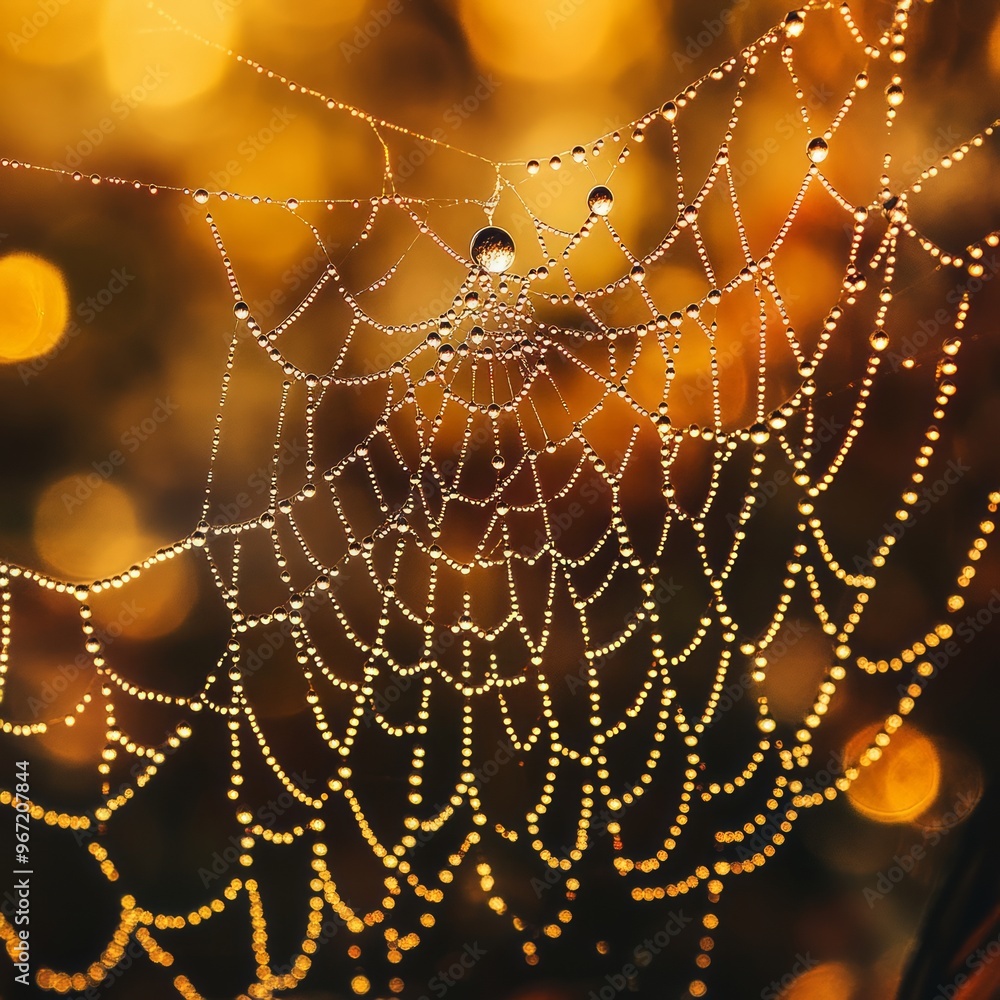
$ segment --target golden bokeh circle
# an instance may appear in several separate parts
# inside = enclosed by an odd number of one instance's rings
[[[649,0],[625,0],[612,4],[587,3],[582,0],[562,0],[556,4],[512,3],[508,0],[460,0],[460,19],[470,45],[479,62],[507,75],[535,81],[556,81],[568,78],[611,79],[652,53],[660,36],[652,27],[659,23],[664,14]],[[628,44],[612,44],[614,37],[628,38]],[[649,30],[635,32],[636,24],[649,25]]]
[[[157,108],[168,108],[188,102],[216,86],[233,63],[224,50],[205,43],[178,29],[144,4],[128,0],[107,0],[101,33],[107,85],[115,93],[136,94],[135,101]],[[233,3],[224,17],[202,0],[175,0],[170,7],[170,14],[185,29],[211,42],[227,48],[234,38],[240,16],[239,6]]]
[[[0,362],[17,362],[43,355],[58,343],[66,327],[69,317],[69,300],[65,280],[59,268],[43,258],[26,252],[16,252],[0,257],[0,300],[5,304],[0,313]]]
[[[806,971],[795,979],[785,992],[780,993],[782,1000],[851,1000],[858,985],[858,979],[848,966],[839,962],[826,962]]]
[[[871,820],[884,823],[901,823],[913,821],[934,804],[941,782],[940,756],[932,740],[908,723],[904,728],[894,733],[890,742],[882,751],[881,758],[868,767],[864,767],[848,791],[848,800],[857,811]],[[880,726],[872,725],[857,732],[845,746],[845,762],[849,764],[858,760],[873,741]]]
[[[52,569],[70,579],[90,581],[120,573],[148,553],[149,543],[139,532],[136,514],[131,498],[124,490],[103,478],[96,470],[64,477],[53,483],[43,492],[36,506],[34,522],[34,543],[39,554]]]

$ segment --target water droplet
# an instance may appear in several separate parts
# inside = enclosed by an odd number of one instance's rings
[[[784,30],[786,37],[793,38],[801,36],[803,32],[805,24],[805,11],[801,10],[793,10],[786,15],[784,23]]]
[[[769,429],[765,423],[756,423],[750,427],[750,437],[752,442],[757,445],[763,445],[768,441],[770,433]]]
[[[606,216],[610,213],[614,199],[613,194],[610,189],[602,185],[597,185],[591,189],[588,198],[588,204],[592,212],[599,216]]]
[[[438,349],[438,354],[441,361],[447,363],[454,359],[456,353],[454,348],[451,344],[447,343],[441,345]]]
[[[526,167],[527,172],[532,175],[537,174],[540,168],[539,160],[532,159],[527,162]]]
[[[577,162],[583,162],[586,157],[586,151],[584,147],[580,146],[575,146],[572,151],[573,159]]]
[[[239,300],[234,305],[233,310],[235,317],[239,320],[244,320],[248,318],[250,314],[250,309],[247,303],[243,300]]]
[[[492,467],[498,471],[502,470],[505,466],[505,461],[502,455],[498,454],[495,454],[492,459]]]
[[[677,110],[676,104],[672,101],[668,101],[662,105],[660,112],[663,118],[668,121],[672,121],[676,118]]]
[[[501,228],[490,226],[479,230],[473,238],[471,245],[471,256],[478,265],[490,272],[499,274],[505,272],[513,262],[515,254],[514,240],[507,231]]]
[[[641,285],[644,282],[646,274],[644,267],[640,264],[637,263],[631,270],[630,275],[631,280]]]
[[[285,204],[288,209],[292,211],[296,210],[298,208],[299,204],[298,200],[295,197],[287,199]]]
[[[883,329],[877,329],[871,333],[869,340],[873,350],[880,352],[885,350],[889,343],[889,337]]]
[[[204,204],[208,202],[209,198],[209,193],[206,189],[200,188],[193,192],[193,198],[197,204]]]
[[[869,81],[868,74],[864,72],[857,73],[855,84],[859,90],[863,90],[867,88]]]
[[[904,92],[902,87],[896,84],[892,84],[886,88],[886,99],[890,106],[897,107],[904,101]]]
[[[814,163],[822,163],[827,157],[829,149],[826,141],[821,137],[816,137],[810,141],[807,147],[807,154],[810,160]]]
[[[549,165],[551,169],[556,170],[560,169],[562,165],[561,157],[557,155],[553,155],[549,161]]]

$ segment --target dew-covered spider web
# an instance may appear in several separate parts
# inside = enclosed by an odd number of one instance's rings
[[[864,638],[899,533],[881,527],[915,523],[924,485],[938,479],[976,287],[997,232],[950,252],[914,222],[940,174],[984,153],[993,124],[905,179],[893,170],[893,144],[906,108],[906,45],[913,3],[901,0],[880,37],[866,37],[846,4],[804,8],[628,126],[529,162],[492,162],[290,82],[234,51],[232,58],[303,102],[321,101],[380,165],[374,192],[325,200],[153,184],[111,176],[73,177],[185,202],[205,220],[231,290],[235,323],[222,380],[202,507],[189,534],[107,580],[65,580],[4,563],[0,671],[19,672],[17,597],[38,587],[75,598],[89,668],[75,701],[39,722],[3,712],[2,730],[26,747],[89,714],[107,719],[95,803],[83,813],[33,798],[30,813],[113,885],[121,910],[93,964],[61,969],[33,942],[37,985],[65,994],[105,982],[135,940],[187,999],[205,995],[182,961],[194,933],[238,913],[253,958],[240,997],[273,997],[307,982],[320,951],[346,949],[342,970],[355,993],[418,995],[405,973],[411,952],[433,932],[450,895],[493,911],[533,966],[558,939],[608,924],[624,899],[665,909],[682,896],[697,925],[689,932],[690,996],[710,995],[719,901],[732,880],[766,865],[804,814],[847,791],[903,726],[934,669],[925,655],[948,638],[994,527],[1000,492],[982,495],[982,511],[941,569],[940,615],[890,652]],[[240,844],[235,864],[176,909],[162,913],[117,869],[113,838],[199,736],[202,767],[227,772],[216,798],[196,805],[225,815]],[[202,560],[230,617],[219,647],[157,676],[103,648],[92,605],[177,557]],[[241,278],[240,244],[226,234],[234,212],[310,229],[321,264],[300,302],[267,316]],[[819,786],[804,780],[826,761],[823,725],[843,689],[867,684],[885,702],[869,746]],[[743,120],[759,77],[781,77],[797,124],[791,152],[771,153]],[[795,643],[802,620],[821,668],[796,720],[773,709],[772,662]],[[254,462],[226,447],[248,411],[270,414],[267,491],[245,504],[231,488]],[[845,509],[843,483],[872,474],[856,457],[868,434],[878,438],[890,484],[872,482],[869,510]],[[831,96],[817,101],[809,39],[846,38]],[[911,351],[902,343],[915,318],[945,307],[948,320]],[[279,687],[300,702],[293,720],[267,720],[261,706]],[[398,144],[418,138],[434,155],[397,177]],[[275,929],[274,900],[294,882],[300,906]],[[166,742],[145,739],[147,713],[174,720]],[[791,281],[788,260],[816,259],[814,281]],[[430,286],[448,288],[443,308],[420,311]],[[0,918],[9,955],[20,953],[15,925]],[[6,169],[58,174],[60,170],[4,159]],[[375,983],[364,963],[373,956],[392,973]],[[267,813],[260,805],[282,794],[289,806]],[[385,263],[359,281],[367,255]],[[320,234],[339,232],[337,253]]]

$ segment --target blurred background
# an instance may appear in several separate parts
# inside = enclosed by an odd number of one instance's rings
[[[200,512],[223,367],[234,328],[232,294],[201,205],[175,188],[298,199],[352,288],[375,281],[409,247],[398,240],[357,252],[366,213],[344,202],[383,194],[382,150],[356,122],[182,34],[136,0],[6,0],[0,12],[0,156],[84,175],[0,170],[0,557],[73,581],[110,575],[192,531]],[[491,160],[544,165],[521,195],[532,209],[569,226],[584,179],[546,170],[549,157],[635,121],[785,17],[785,7],[766,0],[718,5],[665,0],[316,0],[175,0],[164,7],[184,26],[310,88]],[[803,819],[778,855],[760,871],[727,884],[709,981],[712,997],[868,1000],[893,996],[930,904],[960,852],[964,830],[995,770],[995,622],[990,614],[974,623],[868,781]],[[935,620],[997,479],[996,428],[1000,417],[992,257],[965,332],[956,402],[935,460],[949,487],[896,551],[864,640],[874,659],[912,642]],[[406,962],[402,996],[435,995],[471,939],[486,951],[455,987],[475,997],[544,1000],[610,996],[637,943],[665,925],[676,900],[651,907],[592,892],[568,932],[531,965],[519,940],[480,903],[472,883]],[[906,97],[894,127],[892,190],[900,190],[1000,113],[1000,13],[986,0],[916,2],[906,64]],[[894,346],[919,369],[915,379],[884,378],[831,522],[855,546],[887,522],[931,405],[931,378],[962,279],[907,247]],[[146,886],[145,904],[182,913],[205,894],[197,875],[229,848],[234,826],[224,795],[229,749],[218,733],[169,762],[126,828],[110,835],[127,886]],[[800,63],[804,96],[797,101],[775,59],[741,113],[741,149],[733,148],[749,230],[773,231],[803,175],[800,103],[825,122],[865,61],[861,49],[829,15]],[[168,691],[204,675],[227,635],[215,589],[201,559],[165,562],[126,589],[94,599],[99,629],[131,677]],[[36,825],[32,963],[84,969],[106,942],[119,912],[115,892],[64,832]],[[212,200],[212,209],[254,315],[271,326],[295,308],[326,264],[311,230],[279,207]],[[46,719],[69,709],[87,686],[73,601],[23,588],[17,594],[4,719]],[[997,149],[986,147],[931,181],[909,204],[916,226],[956,254],[1000,225]],[[798,329],[815,338],[843,277],[843,216],[817,206],[780,272]],[[93,714],[31,744],[33,781],[60,810],[92,808],[104,722]],[[266,462],[274,437],[273,374],[253,371],[230,450],[234,513],[256,516],[264,502]],[[493,168],[434,148],[406,132],[393,135],[388,153],[402,192],[484,200],[492,193]],[[210,997],[233,996],[254,973],[246,917],[235,914],[178,947],[178,966]],[[813,760],[836,762],[863,747],[910,672],[845,683]],[[638,163],[616,188],[616,227],[645,250],[665,228],[654,207],[673,198],[674,167],[636,145]],[[877,104],[823,167],[854,204],[871,203],[880,189],[884,105]],[[375,947],[357,964],[344,929],[319,956],[302,995],[318,1000],[351,995],[352,977],[391,978]],[[824,664],[826,646],[809,638],[776,674],[773,711],[791,726]],[[415,272],[379,303],[395,324],[437,315],[451,304],[450,276]],[[681,996],[692,975],[697,927],[623,986],[643,996]],[[834,415],[867,347],[871,311],[845,324],[846,353],[823,390]],[[172,997],[175,973],[142,960],[103,988],[125,997]],[[297,855],[262,875],[295,915],[307,896],[307,857]],[[755,362],[751,352],[731,364],[726,420],[749,422]],[[276,679],[262,690],[264,714],[293,741],[302,699]],[[709,106],[690,137],[695,162],[716,150],[726,125]],[[969,592],[970,611],[995,599],[1000,573],[989,555]],[[892,18],[893,5],[873,0],[855,17],[872,37]],[[683,304],[703,293],[689,267],[662,276]],[[330,362],[336,336],[315,325],[302,349]],[[759,523],[762,551],[781,542],[780,503]],[[150,711],[134,726],[158,740],[177,717]],[[274,931],[275,961],[300,935],[298,917]],[[161,187],[157,193],[87,179],[115,174]],[[18,760],[26,744],[2,733],[4,760]],[[476,210],[439,223],[468,230]],[[533,874],[522,857],[510,863],[526,881]],[[5,971],[0,996],[17,995]]]

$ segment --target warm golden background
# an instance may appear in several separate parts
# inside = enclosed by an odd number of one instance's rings
[[[73,580],[107,575],[190,531],[197,520],[222,367],[232,328],[232,299],[199,206],[170,191],[151,196],[46,174],[0,171],[0,556]],[[543,158],[637,118],[785,15],[783,5],[764,0],[722,6],[673,0],[176,0],[164,6],[183,24],[302,83],[408,127],[501,161]],[[379,152],[318,106],[172,30],[139,0],[5,0],[0,15],[0,157],[181,187],[236,190],[287,199],[366,197],[381,193]],[[891,996],[933,891],[954,860],[962,834],[941,817],[980,796],[993,765],[991,635],[985,634],[942,675],[873,781],[803,822],[780,858],[733,890],[713,985],[719,998],[757,997],[774,980],[802,971],[786,995],[796,1000],[873,1000]],[[915,14],[908,94],[900,119],[899,176],[909,179],[1000,112],[1000,15],[987,0],[940,0]],[[971,335],[983,352],[951,454],[982,462],[950,501],[935,537],[893,576],[894,616],[915,623],[931,617],[938,586],[925,583],[965,541],[989,478],[1000,406],[996,385],[995,321],[981,311]],[[128,626],[130,650],[151,673],[216,647],[198,600],[214,600],[205,578],[180,559],[99,610],[106,624]],[[287,313],[319,272],[310,232],[271,211],[229,207],[217,214],[255,313]],[[995,149],[922,196],[920,223],[958,250],[1000,223]],[[476,996],[547,1000],[588,996],[620,963],[581,971],[570,947],[560,961],[522,972],[519,955],[498,937],[471,988]],[[87,892],[95,887],[66,860],[51,869],[51,904],[36,895],[36,919],[69,962],[92,958]],[[394,147],[395,171],[440,193],[489,195],[488,175],[445,153],[420,157],[422,146],[404,135]],[[171,851],[172,825],[220,800],[175,788],[162,799],[160,818],[136,829],[131,849],[136,870],[153,881]],[[80,727],[40,747],[36,770],[70,798],[92,781],[100,733]],[[788,282],[803,288],[802,324],[821,322],[829,302],[809,302],[808,290],[836,279],[820,245],[802,249],[786,266]],[[862,894],[936,823],[945,834],[902,885],[872,907]],[[783,199],[802,176],[802,160],[777,156],[751,178],[756,205]],[[743,116],[763,136],[796,106],[777,75]],[[874,197],[880,148],[859,148],[836,169],[863,201]],[[690,957],[667,951],[641,983],[642,995],[664,995],[690,971]],[[122,996],[167,997],[169,979],[142,964],[115,988]],[[66,674],[41,655],[9,685],[14,701]],[[847,744],[862,742],[870,718],[856,691],[834,723]],[[393,304],[397,323],[442,310],[426,287]],[[867,461],[874,478],[897,432],[895,425],[867,428]],[[343,982],[309,980],[313,1000],[346,996],[349,966],[340,965]],[[624,949],[645,933],[641,915],[613,914]],[[195,866],[217,849],[219,829],[206,819],[204,839],[188,849]],[[615,222],[643,233],[642,200],[624,201]],[[824,70],[843,80],[848,49],[831,39]],[[39,629],[64,605],[39,603],[19,627]],[[452,947],[446,933],[426,948],[427,976]],[[247,416],[246,450],[274,433]],[[891,7],[873,0],[856,16],[873,26]],[[342,235],[312,213],[335,258]],[[245,960],[247,931],[234,926],[229,946]],[[787,677],[788,712],[797,711],[796,677]],[[632,183],[657,185],[655,160]],[[591,956],[599,922],[576,943]],[[869,484],[862,476],[853,489],[862,510]],[[5,972],[0,996],[14,995]]]

